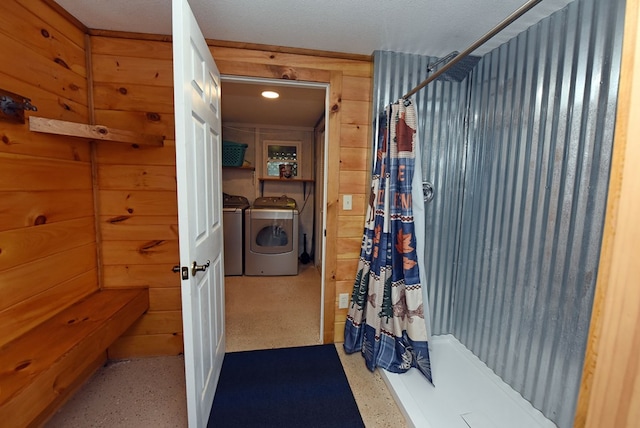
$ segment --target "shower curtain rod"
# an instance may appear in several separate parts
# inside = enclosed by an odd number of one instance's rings
[[[515,11],[492,29],[465,50],[457,55],[450,61],[402,97],[402,99],[406,100],[413,95],[457,64],[460,61],[501,31],[529,10],[542,1],[543,0],[530,0]]]

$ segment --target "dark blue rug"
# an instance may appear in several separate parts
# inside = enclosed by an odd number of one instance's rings
[[[319,345],[302,347],[226,353],[208,424],[208,428],[245,427],[365,427],[334,345]]]

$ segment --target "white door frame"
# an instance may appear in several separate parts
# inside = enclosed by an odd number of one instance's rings
[[[325,89],[325,117],[324,150],[323,187],[322,206],[323,206],[321,246],[322,250],[321,283],[320,314],[320,319],[319,340],[321,344],[324,340],[324,311],[326,272],[326,242],[327,184],[328,178],[327,176],[329,143],[329,123],[330,87],[329,83],[324,83],[275,79],[252,77],[228,75],[221,74],[221,86],[224,87],[224,82],[229,82],[253,84],[268,84],[272,86],[294,86],[302,88]],[[318,186],[314,186],[314,192],[317,187]]]

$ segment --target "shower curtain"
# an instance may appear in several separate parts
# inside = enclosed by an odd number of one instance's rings
[[[416,112],[413,104],[401,100],[388,106],[380,117],[376,154],[359,263],[346,323],[344,348],[347,353],[362,352],[369,371],[381,367],[391,372],[402,373],[414,366],[423,373],[428,380],[432,382],[427,333],[428,305],[423,300],[422,279],[418,262],[422,256],[417,250],[416,229],[414,222],[414,207],[422,214],[423,199],[420,192],[413,196],[422,175],[416,173],[416,160],[419,147],[416,136]]]

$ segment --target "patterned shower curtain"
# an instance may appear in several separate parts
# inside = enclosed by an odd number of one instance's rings
[[[391,372],[402,373],[415,366],[432,382],[425,315],[428,311],[428,304],[424,306],[416,246],[413,212],[412,185],[415,166],[417,145],[416,130],[416,113],[413,105],[401,100],[388,106],[380,118],[375,164],[372,176],[371,189],[358,268],[345,328],[344,348],[347,353],[362,352],[369,371],[381,367]]]

